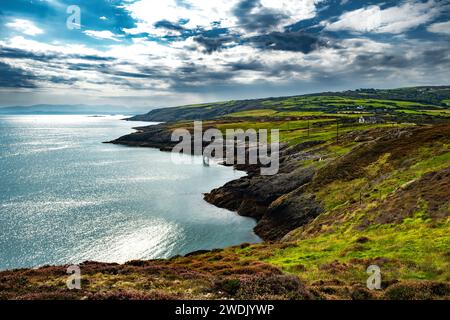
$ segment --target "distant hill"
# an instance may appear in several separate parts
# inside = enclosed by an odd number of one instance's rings
[[[75,114],[97,114],[101,115],[118,114],[123,114],[130,115],[135,114],[140,111],[135,108],[130,108],[122,106],[98,105],[60,105],[38,104],[40,105],[24,106],[16,106],[6,107],[0,108],[0,114],[19,114],[23,115],[30,114],[44,114],[61,115],[68,114],[66,115]]]
[[[393,101],[401,102],[403,101],[408,102],[408,106],[426,106],[426,108],[441,108],[450,106],[450,86],[436,86],[434,87],[416,87],[393,89],[362,89],[350,91],[338,92],[328,92],[296,96],[246,100],[219,102],[158,109],[153,110],[146,114],[135,116],[129,119],[132,121],[151,121],[164,122],[184,120],[203,120],[212,119],[251,110],[256,110],[267,109],[286,112],[287,111],[324,111],[328,112],[332,111],[334,107],[341,107],[344,103],[348,105],[349,109],[358,107],[362,104],[367,107],[373,109],[399,105],[401,104]],[[333,97],[333,99],[327,99],[327,97]]]

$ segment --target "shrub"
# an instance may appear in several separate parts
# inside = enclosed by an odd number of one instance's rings
[[[217,281],[215,285],[215,287],[218,291],[222,291],[230,295],[235,295],[239,289],[241,284],[239,279],[235,279],[231,278],[232,279],[226,279]]]
[[[441,282],[423,281],[425,282],[401,282],[388,287],[384,295],[385,298],[391,300],[417,300],[450,299],[450,284]]]
[[[312,296],[305,286],[296,276],[290,275],[276,275],[264,276],[261,275],[257,276],[241,278],[240,286],[236,296],[239,299],[310,299]]]

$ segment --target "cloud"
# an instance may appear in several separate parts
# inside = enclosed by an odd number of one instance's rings
[[[280,23],[280,22],[289,18],[287,15],[279,10],[268,8],[263,6],[259,0],[243,0],[235,6],[233,10],[233,14],[238,18],[238,22],[239,26],[245,30],[252,31],[262,31],[271,30],[277,27]]]
[[[426,46],[432,47],[431,43],[406,42],[395,45],[363,38],[357,38],[329,41],[303,32],[272,32],[265,35],[249,37],[241,40],[240,45],[223,45],[220,49],[208,53],[202,50],[185,50],[190,46],[200,45],[194,37],[164,45],[160,43],[142,38],[136,39],[132,45],[113,44],[104,52],[71,45],[48,45],[17,37],[8,42],[0,42],[0,62],[16,66],[15,75],[16,83],[22,77],[22,87],[33,85],[40,88],[57,88],[61,90],[68,87],[91,92],[101,92],[107,95],[130,94],[140,95],[140,91],[155,94],[183,94],[213,91],[222,92],[227,88],[232,91],[241,86],[253,86],[273,84],[278,86],[299,83],[336,83],[342,85],[359,80],[365,83],[383,78],[398,82],[407,74],[409,80],[426,81],[433,74],[433,81],[449,78],[439,70],[449,67],[448,44],[435,45],[433,50],[425,50]]]
[[[282,31],[283,26],[314,17],[316,13],[316,5],[326,0],[218,0],[211,1],[197,0],[168,0],[159,2],[142,0],[126,3],[122,5],[136,21],[136,27],[124,29],[126,33],[133,35],[145,33],[156,36],[174,35],[174,28],[161,28],[161,22],[172,26],[179,25],[183,21],[183,28],[192,30],[199,29],[207,29],[219,26],[223,28],[231,28],[243,31]]]
[[[188,20],[184,27],[191,29],[199,27],[210,27],[212,22],[217,21],[230,25],[234,22],[230,21],[226,22],[227,19],[226,14],[231,8],[233,4],[237,0],[219,0],[213,1],[191,0],[178,1],[174,0],[168,0],[159,2],[142,0],[138,0],[128,4],[124,3],[124,7],[136,21],[136,26],[133,28],[124,29],[124,31],[130,34],[136,34],[147,33],[153,35],[158,35],[162,36],[167,34],[167,30],[156,27],[154,25],[161,21],[168,21],[173,24],[177,24],[183,20]]]
[[[39,35],[44,33],[44,31],[36,26],[33,22],[28,20],[22,19],[14,19],[13,22],[7,23],[6,26],[10,28],[14,29],[27,35],[34,36]]]
[[[233,15],[237,18],[237,22],[240,27],[247,31],[282,31],[283,27],[304,20],[313,18],[316,14],[316,5],[325,1],[319,0],[305,0],[301,1],[291,0],[240,0],[233,8]]]
[[[21,69],[13,67],[11,65],[1,62],[0,63],[0,88],[34,88],[36,87],[32,80],[34,77],[30,74]]]
[[[307,54],[322,47],[330,45],[330,40],[323,37],[311,34],[301,31],[284,31],[282,32],[275,31],[259,35],[249,36],[242,36],[238,34],[231,34],[216,36],[199,35],[192,38],[196,43],[200,45],[201,51],[208,54],[225,49],[247,44],[262,50],[273,50],[299,52]],[[198,50],[200,46],[192,46],[188,49],[194,50]]]
[[[89,30],[85,30],[87,31],[83,31],[83,33],[91,37],[98,39],[110,40],[118,42],[122,41],[119,39],[117,39],[118,35],[116,35],[110,31],[108,30],[101,31]]]
[[[321,40],[317,37],[303,32],[273,32],[268,34],[248,38],[246,41],[258,48],[266,50],[276,50],[287,51],[300,52],[307,54],[323,46],[327,46],[327,41]]]
[[[450,35],[450,21],[446,21],[448,22],[437,23],[431,24],[427,29],[429,32],[447,35]]]
[[[45,55],[50,54],[55,54],[71,56],[76,55],[99,57],[110,57],[103,52],[86,46],[82,44],[60,43],[56,43],[50,44],[47,43],[29,39],[21,36],[17,36],[8,39],[7,41],[0,41],[0,47],[5,48],[21,49],[35,54],[41,54]]]
[[[86,29],[64,33],[41,17],[32,18],[37,25],[46,27],[46,34],[38,41],[29,36],[18,36],[8,30],[0,35],[0,88],[26,88],[26,92],[51,92],[57,95],[69,95],[75,99],[107,97],[111,99],[123,96],[126,103],[178,104],[195,101],[299,93],[305,88],[315,91],[363,86],[388,86],[393,84],[448,83],[450,43],[434,33],[448,34],[448,23],[442,8],[437,1],[373,1],[368,2],[348,1],[344,7],[338,5],[342,0],[277,0],[219,0],[215,1],[193,0],[167,0],[160,3],[148,0],[115,0],[115,9],[106,9],[113,3],[108,0],[96,0],[102,3],[101,15],[94,4],[84,10],[83,21]],[[398,34],[422,26],[428,26],[429,33],[416,33]],[[3,93],[12,89],[1,89],[0,98],[5,99]],[[17,17],[34,15],[18,13]],[[89,37],[108,41],[93,41]],[[108,20],[98,19],[103,14]],[[344,8],[351,8],[349,12],[343,12]],[[238,96],[245,91],[246,96]]]
[[[326,24],[325,30],[330,31],[340,31],[344,30],[361,33],[366,33],[370,32],[377,33],[386,33],[399,34],[429,22],[439,14],[442,9],[432,0],[425,3],[415,0],[413,1],[404,1],[398,6],[394,6],[382,9],[377,5],[359,9],[342,14],[337,21]]]
[[[224,49],[238,40],[238,39],[232,36],[213,36],[211,37],[203,35],[193,37],[194,41],[199,44],[205,53],[210,53]],[[199,47],[195,46],[191,48],[195,50]]]
[[[180,32],[185,30],[186,29],[179,24],[173,23],[167,20],[162,20],[157,22],[156,22],[154,26],[156,28],[161,28]]]
[[[234,71],[250,70],[251,71],[266,71],[267,67],[262,63],[260,61],[252,60],[247,61],[243,60],[240,60],[236,62],[230,62],[228,66]]]
[[[18,59],[38,61],[45,62],[51,62],[54,60],[73,59],[89,61],[96,62],[103,62],[114,61],[115,59],[111,57],[93,55],[91,54],[64,54],[56,52],[42,52],[28,51],[28,50],[10,47],[4,47],[0,42],[0,59]]]

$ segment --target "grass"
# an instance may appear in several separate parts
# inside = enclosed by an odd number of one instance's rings
[[[430,279],[444,281],[450,281],[450,264],[446,253],[450,247],[450,219],[437,224],[419,217],[418,218],[408,219],[401,225],[375,225],[363,231],[356,231],[347,225],[332,233],[326,233],[296,242],[294,246],[284,249],[277,249],[271,257],[262,260],[275,265],[288,272],[296,274],[309,281],[313,281],[336,278],[348,281],[363,280],[367,278],[365,270],[373,260],[383,261],[382,271],[385,279],[409,280],[416,279]],[[343,268],[326,268],[326,264],[331,264],[336,261],[347,266]],[[369,239],[364,243],[358,243],[357,239]],[[297,267],[303,265],[304,269]]]
[[[280,132],[280,141],[293,145],[307,141],[312,141],[321,140],[325,141],[335,139],[337,134],[337,119],[339,119],[339,135],[354,131],[359,131],[377,128],[389,128],[394,126],[401,127],[406,126],[401,124],[360,124],[355,122],[348,124],[342,122],[341,116],[348,116],[344,115],[338,116],[324,113],[323,118],[308,120],[290,120],[282,121],[269,119],[265,121],[252,120],[247,120],[223,123],[217,123],[215,126],[225,134],[227,129],[239,129],[246,130],[251,129],[258,130],[262,129],[271,130],[278,129]],[[356,115],[350,115],[351,119]]]
[[[437,177],[428,175],[444,170],[450,166],[450,152],[447,131],[442,131],[440,136],[435,131],[433,140],[423,136],[393,139],[397,145],[388,146],[392,142],[368,143],[369,147],[357,150],[359,145],[353,138],[345,140],[346,133],[372,131],[375,137],[383,138],[384,133],[395,128],[412,129],[416,125],[439,119],[445,122],[450,112],[438,104],[411,101],[333,96],[305,96],[260,101],[260,108],[230,114],[234,121],[218,124],[220,130],[235,128],[250,129],[279,129],[281,141],[293,145],[312,140],[327,141],[315,150],[327,156],[323,161],[305,160],[297,162],[302,166],[313,166],[324,173],[323,178],[332,178],[325,181],[314,181],[308,188],[325,207],[325,212],[308,224],[289,233],[281,243],[267,243],[225,249],[223,255],[236,255],[240,261],[261,261],[299,277],[309,285],[325,280],[364,284],[367,278],[366,269],[371,264],[380,265],[384,281],[450,281],[450,227],[448,191],[441,179],[446,175]],[[394,123],[360,124],[356,121],[361,115],[377,117]],[[447,212],[443,218],[434,214],[443,210]],[[340,123],[337,139],[337,119]],[[450,106],[450,99],[442,102]]]
[[[255,110],[243,111],[229,114],[228,117],[257,117],[272,116],[275,114],[277,114],[277,111],[272,109],[257,109]]]
[[[407,114],[422,115],[438,116],[442,116],[446,117],[450,116],[450,110],[441,109],[433,110],[417,110],[403,109],[399,109],[398,112]]]
[[[305,96],[301,97],[292,97],[279,100],[269,100],[261,102],[261,106],[273,108],[280,112],[306,112],[310,109],[321,109],[325,112],[333,110],[338,111],[344,109],[350,109],[356,111],[362,111],[366,109],[381,109],[385,111],[394,111],[397,109],[403,109],[412,110],[428,108],[437,106],[430,104],[426,104],[418,102],[380,99],[369,99],[353,98],[337,96]],[[295,111],[291,109],[299,109]]]
[[[261,261],[300,278],[308,285],[323,281],[337,281],[348,285],[354,283],[364,284],[367,277],[366,268],[372,264],[380,265],[384,281],[450,281],[450,217],[436,218],[433,210],[442,210],[442,206],[448,206],[448,189],[432,180],[426,180],[427,175],[450,167],[449,127],[422,127],[411,124],[359,124],[340,118],[339,138],[336,142],[337,116],[329,113],[315,114],[310,120],[300,119],[280,121],[276,116],[285,111],[275,113],[259,110],[254,113],[267,116],[263,119],[237,119],[226,122],[218,122],[217,127],[222,130],[238,128],[247,129],[279,129],[282,141],[292,145],[311,140],[323,140],[322,144],[306,151],[326,155],[323,161],[309,160],[298,161],[299,166],[313,166],[324,175],[316,174],[319,181],[313,180],[306,192],[312,192],[324,206],[325,211],[309,224],[292,231],[279,243],[267,243],[224,249],[223,256],[235,256],[241,262]],[[354,140],[359,131],[371,137],[368,143],[361,143]],[[402,129],[406,132],[416,132],[411,135],[399,136],[396,129]],[[433,195],[439,191],[445,195],[433,200]],[[423,110],[411,110],[406,114],[419,114]],[[302,115],[302,111],[290,111],[286,114]],[[408,103],[401,102],[402,111]],[[289,109],[294,101],[289,101]],[[345,111],[340,116],[347,117]]]
[[[256,258],[280,268],[286,272],[294,274],[309,283],[326,280],[339,280],[345,283],[354,282],[363,282],[367,279],[366,268],[371,264],[381,265],[384,280],[403,280],[450,281],[450,219],[447,214],[445,218],[432,218],[430,214],[429,191],[422,197],[420,187],[416,193],[414,188],[402,195],[410,198],[399,198],[406,210],[410,206],[413,212],[411,215],[405,214],[398,223],[378,223],[370,217],[386,214],[390,209],[388,204],[396,199],[404,186],[419,181],[432,172],[438,172],[450,166],[450,152],[448,139],[434,140],[430,143],[415,136],[416,143],[410,145],[405,155],[400,151],[394,154],[388,152],[382,153],[367,164],[352,163],[363,168],[354,180],[336,179],[323,185],[316,192],[316,196],[324,204],[326,211],[307,226],[296,229],[285,237],[285,246],[276,248],[262,245],[252,246],[244,249],[239,253],[248,257]],[[350,154],[355,147],[355,142],[344,142],[340,144],[330,143],[325,146],[329,153],[335,152],[334,158],[327,159],[330,163],[335,159]],[[432,183],[431,189],[436,188],[436,192],[446,192],[441,185]],[[448,196],[437,197],[446,206],[449,213]],[[362,155],[374,152],[369,150],[361,151]],[[423,186],[428,187],[428,182],[424,179]],[[358,203],[362,189],[362,203]],[[369,218],[369,224],[365,223]],[[322,167],[327,165],[323,162]]]

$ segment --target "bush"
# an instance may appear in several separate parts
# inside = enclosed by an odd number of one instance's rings
[[[301,281],[296,276],[290,275],[276,275],[264,276],[260,275],[251,277],[241,278],[240,286],[236,296],[239,299],[300,299],[302,300],[311,298],[312,296]]]
[[[365,288],[358,287],[354,289],[353,289],[351,293],[351,296],[352,300],[370,300],[374,299],[372,292]]]
[[[425,282],[401,282],[388,287],[384,295],[385,299],[394,300],[430,300],[437,299],[437,300],[450,298],[450,284],[441,282],[423,281]]]
[[[221,280],[217,281],[215,285],[215,289],[219,291],[222,291],[230,295],[235,295],[239,289],[240,287],[240,280],[238,279],[224,279],[226,280]]]

